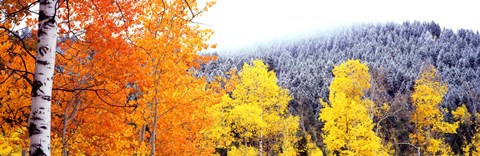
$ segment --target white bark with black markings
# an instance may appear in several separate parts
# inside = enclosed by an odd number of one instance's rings
[[[30,138],[30,155],[35,156],[50,156],[50,140],[51,118],[51,100],[54,70],[57,30],[57,23],[55,18],[57,1],[55,0],[40,0],[39,21],[38,36],[36,57],[35,74],[34,80],[32,84],[32,98],[31,111],[29,121],[29,127],[28,127]]]

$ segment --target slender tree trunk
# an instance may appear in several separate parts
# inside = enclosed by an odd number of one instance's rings
[[[67,122],[67,119],[64,119],[64,123],[62,131],[62,156],[66,156],[67,155],[66,146],[66,130],[67,124],[66,126]]]
[[[57,0],[40,0],[39,21],[38,36],[36,56],[36,60],[34,81],[32,83],[32,98],[31,111],[29,121],[29,127],[28,127],[30,139],[30,155],[35,156],[50,156],[50,140],[51,118],[51,100],[55,59],[56,45],[56,33],[57,29],[56,27],[57,23],[55,18],[56,14],[56,8]]]
[[[146,125],[142,125],[140,130],[139,131],[139,138],[140,142],[143,142],[145,137],[145,129]]]
[[[154,96],[154,115],[152,128],[151,143],[151,156],[154,156],[155,154],[155,149],[156,131],[157,119],[158,101],[158,88],[157,90],[158,82],[159,81],[157,78],[158,70],[159,69],[155,68],[154,74],[155,78],[154,81],[155,79],[154,85],[155,83]],[[158,67],[159,63],[158,59],[157,61],[157,65],[156,67]]]
[[[62,141],[61,139],[62,145],[62,156],[66,156],[67,155],[66,148],[66,132],[68,121],[68,106],[69,106],[67,103],[64,111],[63,125],[62,130]],[[70,103],[73,103],[73,100],[76,98],[72,98],[72,102]]]
[[[155,97],[154,110],[154,116],[152,128],[151,143],[151,156],[154,156],[155,154],[155,143],[156,133],[157,117],[158,102],[156,98]],[[157,89],[154,90],[157,91]]]

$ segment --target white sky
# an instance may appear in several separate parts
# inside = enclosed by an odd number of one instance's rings
[[[401,23],[408,20],[411,21],[417,20],[422,21],[435,21],[442,27],[454,29],[463,28],[476,30],[480,30],[480,0],[366,0],[259,0],[217,0],[217,4],[196,21],[205,24],[216,32],[211,39],[211,43],[218,43],[217,50],[219,51],[245,47],[264,43],[273,40],[277,40],[292,37],[296,37],[311,33],[316,33],[322,30],[330,30],[339,26],[350,25],[355,23],[380,22],[396,22]]]

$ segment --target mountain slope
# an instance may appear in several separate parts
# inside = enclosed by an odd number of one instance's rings
[[[413,89],[414,82],[418,77],[422,67],[431,64],[436,68],[442,81],[448,84],[448,91],[441,106],[450,110],[465,103],[470,112],[480,112],[480,33],[462,29],[455,32],[450,29],[443,29],[435,22],[416,22],[373,24],[359,25],[339,30],[331,34],[325,35],[319,35],[299,40],[279,43],[268,46],[260,47],[248,55],[220,56],[218,60],[202,66],[199,73],[208,76],[221,75],[231,67],[239,69],[243,63],[255,58],[263,59],[276,72],[280,85],[289,89],[294,98],[290,105],[290,111],[301,116],[303,123],[303,129],[318,136],[322,124],[317,121],[320,107],[319,99],[328,100],[328,88],[333,76],[331,72],[334,66],[350,59],[358,59],[368,64],[373,81],[373,88],[365,95],[377,103],[387,102],[399,109],[412,109],[411,105],[410,96]],[[387,121],[393,126],[409,120],[406,118]],[[405,112],[404,116],[408,116],[408,112]]]

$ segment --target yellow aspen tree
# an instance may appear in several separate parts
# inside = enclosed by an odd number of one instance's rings
[[[471,145],[468,151],[471,152],[471,155],[480,155],[480,133],[477,132],[472,139],[472,141],[470,145]],[[478,129],[477,130],[478,132]]]
[[[455,121],[465,126],[469,126],[476,127],[472,130],[474,134],[470,141],[465,134],[462,139],[463,141],[461,149],[462,150],[464,155],[480,155],[480,136],[479,129],[480,127],[476,126],[480,124],[480,122],[471,119],[478,119],[477,118],[472,116],[465,105],[466,104],[464,104],[460,106],[454,111],[452,113],[453,116]],[[477,117],[480,115],[480,114],[477,113]]]
[[[455,133],[458,126],[458,123],[451,124],[442,120],[444,120],[444,116],[439,107],[448,88],[446,84],[441,83],[435,76],[436,70],[433,66],[424,67],[419,79],[415,81],[414,92],[412,95],[412,102],[415,110],[411,116],[411,119],[415,126],[414,132],[410,134],[410,140],[412,144],[416,146],[418,151],[423,155],[444,155],[451,154],[451,150],[447,143],[443,139],[445,133]]]
[[[324,142],[326,146],[326,153],[329,155],[335,154],[344,155],[386,155],[385,149],[382,148],[381,139],[373,132],[374,124],[367,108],[371,107],[373,102],[363,98],[364,93],[370,86],[370,77],[367,66],[358,60],[348,60],[333,69],[334,78],[330,86],[329,104],[320,100],[321,104],[325,107],[321,108],[320,119],[324,124],[323,131]]]
[[[289,155],[297,155],[293,144],[299,139],[295,136],[299,128],[299,118],[289,114],[287,109],[288,103],[292,98],[289,93],[288,90],[277,85],[277,79],[274,71],[268,71],[268,67],[260,60],[253,60],[251,65],[246,63],[238,74],[239,81],[231,95],[224,95],[220,104],[215,105],[211,107],[210,112],[216,120],[208,135],[214,142],[217,149],[223,149],[228,151],[228,155],[247,155],[251,154],[260,155],[269,153]]]

